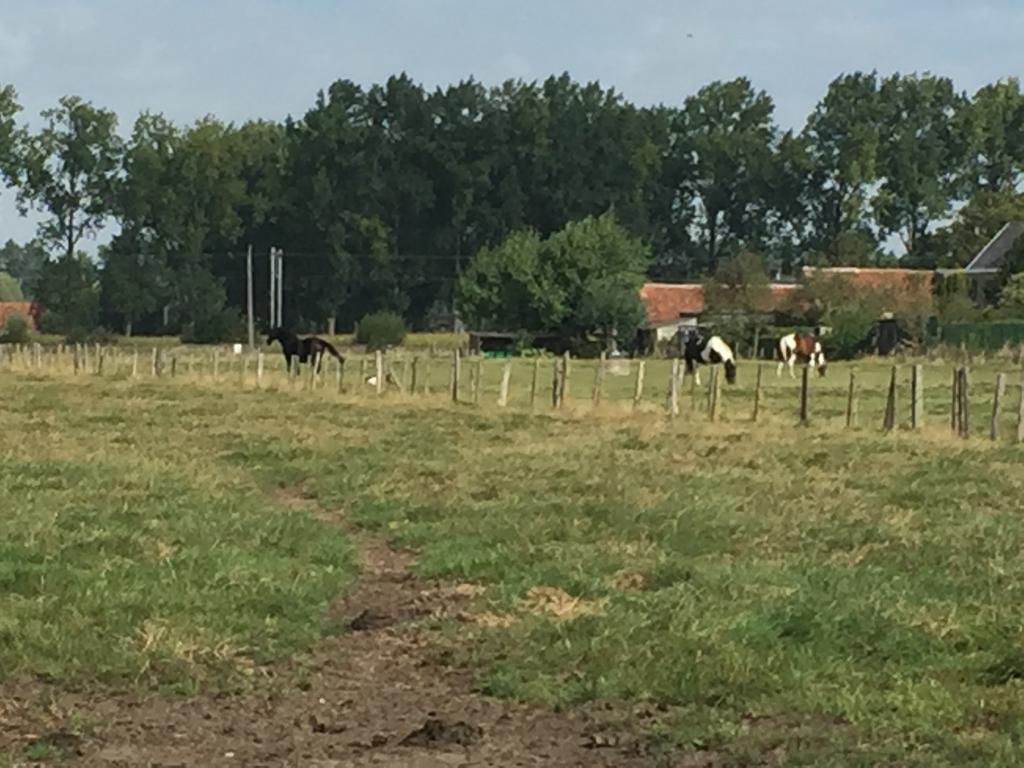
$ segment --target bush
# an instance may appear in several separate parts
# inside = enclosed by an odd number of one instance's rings
[[[356,343],[365,345],[368,350],[381,350],[391,347],[400,345],[404,339],[406,332],[404,320],[397,314],[389,311],[380,311],[365,316],[358,324],[355,337]]]
[[[0,340],[5,343],[22,344],[27,343],[29,339],[29,324],[27,319],[20,314],[15,313],[7,317]]]
[[[246,320],[230,308],[224,308],[220,310],[210,312],[208,316],[198,318],[188,323],[182,328],[181,337],[182,342],[187,343],[204,344],[237,341],[247,338]]]

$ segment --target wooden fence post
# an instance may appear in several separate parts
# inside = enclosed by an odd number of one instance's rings
[[[382,395],[384,390],[385,376],[383,356],[382,350],[378,349],[375,353],[374,361],[375,365],[375,391],[378,396]]]
[[[912,429],[920,429],[923,425],[923,414],[924,410],[923,401],[923,366],[919,364],[915,364],[912,368],[911,405],[911,425]]]
[[[891,373],[883,422],[883,429],[887,432],[891,431],[896,428],[897,414],[897,366],[893,366]]]
[[[1019,387],[1018,412],[1017,417],[1017,435],[1016,439],[1018,444],[1024,442],[1024,374],[1022,377]]]
[[[417,387],[418,380],[419,356],[414,356],[411,363],[409,387],[409,391],[411,395],[415,395]]]
[[[314,354],[309,363],[310,367],[308,377],[308,386],[311,391],[315,391],[319,366],[321,362],[321,355],[318,353]]]
[[[87,344],[82,345],[83,369],[87,375],[90,371],[91,366],[90,364],[89,345]],[[23,358],[24,356],[23,364],[27,369],[30,358],[29,359],[27,349],[23,348]]]
[[[535,408],[537,392],[538,391],[540,370],[541,363],[541,359],[538,355],[534,360],[531,383],[530,394],[530,402],[529,400],[531,411]]]
[[[800,396],[800,424],[805,426],[809,424],[809,377],[810,365],[804,365],[802,372]]]
[[[645,360],[639,360],[636,375],[633,397],[633,411],[637,410],[640,404],[643,395],[645,374]]]
[[[969,368],[965,366],[960,369],[960,380],[958,388],[959,400],[959,426],[960,436],[965,439],[969,437],[970,431],[970,408],[969,385]]]
[[[758,420],[762,395],[762,384],[763,364],[758,362],[756,372],[754,402],[752,420],[755,424]]]
[[[561,383],[562,372],[561,367],[561,358],[555,358],[553,365],[552,392],[552,407],[556,409],[560,407],[561,402],[560,398],[562,390]]]
[[[857,388],[856,383],[856,371],[851,369],[849,379],[848,396],[846,410],[846,427],[849,429],[857,427],[858,415]]]
[[[470,371],[470,379],[471,399],[474,404],[479,404],[481,376],[482,372],[482,363],[479,358],[474,361],[473,366]]]
[[[460,352],[457,347],[453,352],[452,368],[451,373],[451,398],[453,402],[458,402],[459,396],[461,365]]]
[[[512,365],[511,361],[506,361],[503,368],[499,391],[498,404],[501,407],[506,407],[508,402],[508,395],[510,380]]]
[[[679,414],[679,375],[680,361],[678,358],[674,358],[671,366],[668,389],[667,410],[670,417],[677,417]]]
[[[256,380],[257,388],[262,388],[265,362],[264,354],[262,351],[257,353]]]
[[[173,379],[176,375],[176,367],[177,359],[175,355],[171,355],[170,375]]]
[[[709,382],[710,386],[709,417],[710,421],[714,422],[718,420],[721,394],[721,378],[718,366],[711,366],[710,371],[711,382]]]
[[[951,391],[951,399],[950,422],[951,431],[955,434],[959,434],[960,426],[960,415],[959,411],[960,403],[959,387],[960,383],[960,369],[954,366],[953,371]]]
[[[993,397],[993,403],[990,427],[990,437],[992,441],[998,440],[999,430],[999,418],[1002,398],[1005,392],[1005,377],[1003,373],[997,374],[995,389]]]
[[[425,356],[424,362],[423,381],[422,390],[424,395],[429,395],[430,391],[430,376],[432,361],[432,355]]]
[[[78,375],[80,367],[80,363],[79,348],[77,344],[76,344],[73,351],[73,371],[75,375]]]
[[[602,397],[602,391],[605,372],[606,353],[602,352],[599,359],[595,373],[592,399],[594,407],[600,406]]]
[[[571,354],[567,349],[563,356],[563,361],[562,372],[560,382],[559,403],[559,407],[564,407],[570,396]]]

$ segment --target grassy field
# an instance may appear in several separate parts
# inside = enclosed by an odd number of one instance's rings
[[[556,415],[542,398],[534,415],[528,410],[533,361],[514,361],[509,409],[494,406],[502,360],[484,363],[479,407],[447,403],[445,362],[432,364],[432,397],[392,393],[378,399],[351,374],[347,394],[289,385],[275,369],[257,391],[251,369],[223,373],[130,380],[123,365],[75,377],[53,370],[0,372],[0,499],[0,674],[9,679],[40,674],[76,685],[103,683],[182,690],[239,685],[254,665],[298,653],[325,631],[327,603],[355,577],[352,549],[344,534],[279,500],[280,488],[300,489],[327,508],[343,508],[358,525],[420,550],[421,573],[481,585],[477,622],[447,627],[487,693],[566,707],[590,701],[669,706],[663,738],[754,761],[784,748],[788,765],[1018,765],[1024,720],[1024,639],[1017,598],[1024,587],[1021,448],[1014,444],[1018,378],[1013,375],[1000,441],[987,440],[990,395],[997,365],[978,365],[972,373],[974,439],[965,442],[948,436],[949,365],[925,366],[927,424],[923,430],[880,434],[888,364],[858,363],[860,428],[843,430],[848,366],[837,365],[813,385],[811,426],[796,427],[797,384],[766,367],[763,419],[751,425],[752,365],[741,364],[739,385],[725,389],[722,422],[710,424],[686,387],[679,419],[663,416],[667,362],[651,362],[642,412],[631,413],[632,376],[607,375],[604,401],[595,414],[589,403],[594,364],[574,365],[571,404]],[[899,410],[904,423],[909,399],[903,385]],[[540,381],[550,388],[550,360]]]

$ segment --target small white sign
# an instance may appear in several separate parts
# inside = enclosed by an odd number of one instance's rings
[[[235,355],[241,355],[243,351],[243,345],[240,343],[235,343],[233,346],[233,351]]]

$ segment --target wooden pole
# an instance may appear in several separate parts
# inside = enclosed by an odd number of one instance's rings
[[[570,396],[571,355],[567,349],[563,356],[563,361],[562,372],[560,382],[559,403],[559,407],[564,407]]]
[[[552,407],[556,409],[560,407],[562,390],[561,381],[562,374],[560,358],[555,358],[553,365],[552,394]]]
[[[459,399],[461,364],[460,350],[456,348],[453,353],[451,376],[451,397],[452,401],[457,403]]]
[[[375,391],[378,396],[382,395],[384,390],[385,376],[383,356],[382,350],[376,350],[374,359],[375,363]]]
[[[846,427],[849,429],[856,428],[858,420],[858,406],[857,395],[856,374],[856,370],[851,370],[849,378],[848,397],[846,411]]]
[[[262,388],[265,362],[264,353],[260,351],[257,356],[256,378],[257,388]]]
[[[480,359],[476,359],[470,371],[471,400],[475,404],[479,404],[482,364]]]
[[[158,350],[154,346],[151,353],[151,374],[153,378],[157,377],[158,373]]]
[[[500,385],[498,403],[499,407],[506,407],[508,402],[508,396],[512,364],[508,360],[504,365]]]
[[[600,406],[602,395],[603,384],[605,373],[606,353],[602,352],[599,359],[595,373],[592,400],[594,407]]]
[[[253,248],[251,244],[247,248],[246,265],[247,291],[247,322],[248,342],[250,350],[255,350],[255,332],[254,309],[253,276]]]
[[[1003,373],[997,374],[993,402],[992,413],[990,425],[990,438],[994,441],[998,440],[999,432],[999,420],[1002,398],[1005,392],[1005,377]]]
[[[960,378],[960,372],[958,368],[954,367],[953,372],[951,392],[951,399],[950,422],[951,431],[955,434],[959,434],[960,428],[960,396],[959,392]]]
[[[710,371],[710,398],[709,417],[710,421],[714,422],[718,420],[720,406],[721,392],[721,376],[718,366],[711,366]]]
[[[639,359],[636,374],[633,397],[633,411],[637,410],[641,402],[644,388],[645,372],[645,361]]]
[[[679,414],[679,388],[680,382],[679,378],[680,360],[674,357],[670,373],[667,410],[670,417],[677,417]]]
[[[753,422],[757,422],[759,417],[760,405],[762,397],[762,383],[763,365],[758,362],[756,373],[754,400],[752,419]]]
[[[923,425],[923,368],[921,364],[916,364],[912,367],[911,398],[911,425],[912,429],[920,429]]]
[[[409,386],[409,390],[410,394],[415,395],[416,393],[418,380],[419,356],[414,356],[411,363]]]
[[[219,376],[219,350],[215,348],[213,352],[213,380],[216,382]],[[292,359],[297,362],[297,357]],[[297,365],[296,368],[297,371]]]
[[[429,395],[430,391],[430,376],[432,361],[432,355],[427,355],[424,360],[423,382],[422,389],[424,395]]]
[[[537,356],[534,360],[531,383],[530,396],[530,406],[531,410],[535,408],[539,382],[541,358]]]
[[[76,344],[73,351],[73,370],[75,375],[78,375],[80,367],[80,359],[79,346]]]
[[[800,397],[800,424],[805,426],[809,424],[809,377],[810,365],[804,365],[802,371]]]
[[[137,348],[135,351],[134,349],[132,355],[131,378],[136,379],[138,376],[138,370],[139,356]],[[77,363],[76,366],[77,369]]]
[[[1019,392],[1017,422],[1017,432],[1016,439],[1018,444],[1024,443],[1024,375],[1022,375],[1022,379],[1019,386]]]
[[[969,385],[969,368],[965,366],[960,369],[960,380],[959,389],[960,403],[959,408],[960,418],[959,422],[960,430],[960,436],[964,438],[968,438],[970,433],[970,408]]]
[[[316,387],[317,370],[320,363],[320,355],[315,353],[309,363],[308,384],[309,391],[315,391]]]
[[[177,359],[175,355],[171,355],[170,374],[173,379],[176,375],[176,367]]]
[[[883,429],[888,432],[896,428],[897,414],[897,367],[893,366],[891,372],[883,423]]]

